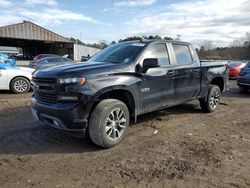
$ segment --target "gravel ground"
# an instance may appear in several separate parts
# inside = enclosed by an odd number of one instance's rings
[[[122,144],[112,149],[104,150],[94,145],[87,140],[76,139],[61,133],[43,124],[32,119],[29,106],[31,93],[23,95],[17,95],[6,92],[0,92],[0,174],[0,187],[131,187],[250,187],[250,94],[239,94],[235,81],[230,81],[231,90],[224,94],[220,107],[215,113],[208,114],[202,113],[196,101],[172,108],[144,115],[139,117],[139,122],[130,126],[128,133]]]

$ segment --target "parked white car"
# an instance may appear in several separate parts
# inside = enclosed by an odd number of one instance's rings
[[[35,70],[36,69],[22,67],[16,66],[12,66],[4,63],[0,63],[0,90],[10,90],[15,93],[25,93],[29,91],[30,89],[30,82],[32,78],[32,74]]]

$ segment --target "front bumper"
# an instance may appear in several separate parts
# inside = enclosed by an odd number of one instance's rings
[[[41,121],[54,128],[58,129],[71,135],[77,137],[84,137],[87,128],[88,122],[87,118],[84,118],[84,109],[83,111],[78,103],[59,103],[51,105],[49,104],[44,104],[39,102],[34,98],[36,97],[32,97],[31,102],[31,106],[32,113],[34,118]]]

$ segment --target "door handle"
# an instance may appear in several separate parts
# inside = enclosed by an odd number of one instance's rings
[[[175,71],[173,70],[169,70],[167,73],[168,76],[174,76],[175,75]]]
[[[194,69],[193,72],[200,72],[200,69],[198,68],[196,69]]]

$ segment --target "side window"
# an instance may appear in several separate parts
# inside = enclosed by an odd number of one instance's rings
[[[63,58],[62,61],[62,63],[67,64],[72,62],[68,59],[66,58]]]
[[[49,59],[49,63],[60,63],[61,61],[61,59],[59,58],[52,58],[54,59]]]
[[[173,46],[177,62],[177,64],[181,65],[190,64],[192,63],[192,57],[190,51],[189,46],[185,45],[173,44]]]
[[[144,54],[144,58],[142,59],[151,58],[158,58],[159,60],[160,65],[167,65],[171,64],[169,62],[169,58],[166,45],[164,44],[157,44],[153,46],[151,46],[151,47],[147,49],[146,53]]]
[[[62,64],[66,63],[67,60],[64,58],[60,58],[59,60],[58,58],[58,63]]]

